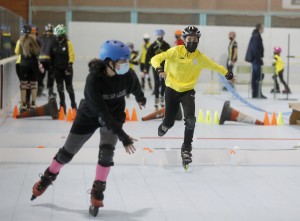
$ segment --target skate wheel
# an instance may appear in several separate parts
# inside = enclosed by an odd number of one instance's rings
[[[99,208],[97,207],[95,207],[91,205],[89,208],[89,212],[92,216],[96,217],[98,213]]]
[[[183,167],[187,173],[189,167],[188,164],[184,164],[183,162]]]

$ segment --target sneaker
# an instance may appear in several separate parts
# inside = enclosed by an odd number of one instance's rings
[[[161,123],[158,128],[158,136],[164,136],[167,132],[169,128],[163,123]]]

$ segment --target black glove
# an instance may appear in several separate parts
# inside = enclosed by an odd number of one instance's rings
[[[129,145],[132,144],[133,144],[133,142],[131,138],[127,135],[123,135],[125,136],[120,136],[119,138],[122,143],[124,147]]]
[[[146,98],[144,97],[137,103],[139,103],[143,106],[145,106],[146,102]]]
[[[69,63],[67,68],[65,72],[66,72],[66,75],[72,75],[73,74],[73,70],[72,63]]]
[[[232,80],[234,76],[232,72],[228,72],[225,76],[226,79],[228,80]]]

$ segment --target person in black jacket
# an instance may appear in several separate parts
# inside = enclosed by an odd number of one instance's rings
[[[70,40],[68,40],[66,33],[66,27],[61,24],[54,27],[54,35],[57,37],[53,44],[50,51],[50,55],[51,65],[53,66],[55,81],[56,79],[57,89],[60,100],[60,108],[63,107],[66,114],[66,108],[64,88],[64,84],[65,82],[66,89],[69,95],[71,101],[71,105],[72,109],[77,109],[77,105],[75,99],[75,95],[73,85],[73,65],[75,58],[74,52],[73,45]]]
[[[148,74],[147,73],[149,69],[150,63],[151,58],[156,55],[168,50],[170,46],[167,42],[163,40],[163,38],[165,34],[164,30],[160,29],[156,29],[158,30],[155,30],[155,34],[157,37],[156,41],[152,43],[149,47],[147,51],[145,62],[145,66],[144,73]],[[159,75],[153,67],[152,72],[153,70],[154,79],[154,83],[155,105],[155,109],[158,109],[159,98],[159,94],[160,96],[161,107],[164,107],[164,101],[165,83],[164,79],[159,76]],[[164,62],[162,62],[161,67],[164,68]]]
[[[263,64],[264,50],[263,43],[261,35],[263,33],[264,29],[264,25],[259,23],[254,30],[251,37],[246,54],[246,56],[245,60],[251,63],[252,65],[252,79],[251,83],[252,89],[252,98],[261,98],[265,99],[268,97],[266,97],[262,94],[261,87],[263,78],[263,74],[261,72],[261,67]]]
[[[96,129],[100,127],[100,142],[98,160],[96,171],[96,176],[91,193],[91,208],[92,215],[96,215],[98,208],[103,206],[103,195],[106,185],[106,180],[110,170],[110,167],[114,165],[113,157],[116,144],[118,139],[122,142],[126,152],[130,154],[135,152],[134,142],[136,140],[128,135],[122,128],[126,117],[125,112],[125,97],[127,92],[133,93],[141,109],[146,103],[146,99],[142,90],[138,79],[135,73],[129,68],[130,50],[124,43],[116,40],[108,40],[102,45],[100,53],[100,59],[95,59],[89,62],[89,74],[87,77],[84,92],[85,99],[81,101],[73,124],[67,139],[64,145],[55,156],[51,164],[46,170],[40,181],[35,184],[33,188],[33,195],[32,200],[41,195],[56,178],[61,168],[72,160],[73,156],[77,153],[88,139],[92,136]]]

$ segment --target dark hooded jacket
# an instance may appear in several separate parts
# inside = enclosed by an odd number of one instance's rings
[[[125,121],[126,115],[124,111],[126,106],[125,97],[127,93],[132,93],[135,97],[137,102],[146,103],[146,99],[142,90],[138,79],[134,71],[131,68],[125,75],[117,75],[110,77],[106,75],[106,67],[102,61],[98,59],[94,59],[89,64],[90,73],[88,74],[84,91],[84,98],[81,102],[77,112],[79,118],[82,124],[94,123],[99,121],[101,126],[106,126],[114,132],[118,136],[121,141],[127,134],[123,131],[122,127]]]
[[[264,56],[264,49],[261,35],[258,30],[259,29],[254,29],[254,30],[251,37],[246,54],[245,61],[252,63],[257,64],[263,65],[263,59],[262,59]]]

